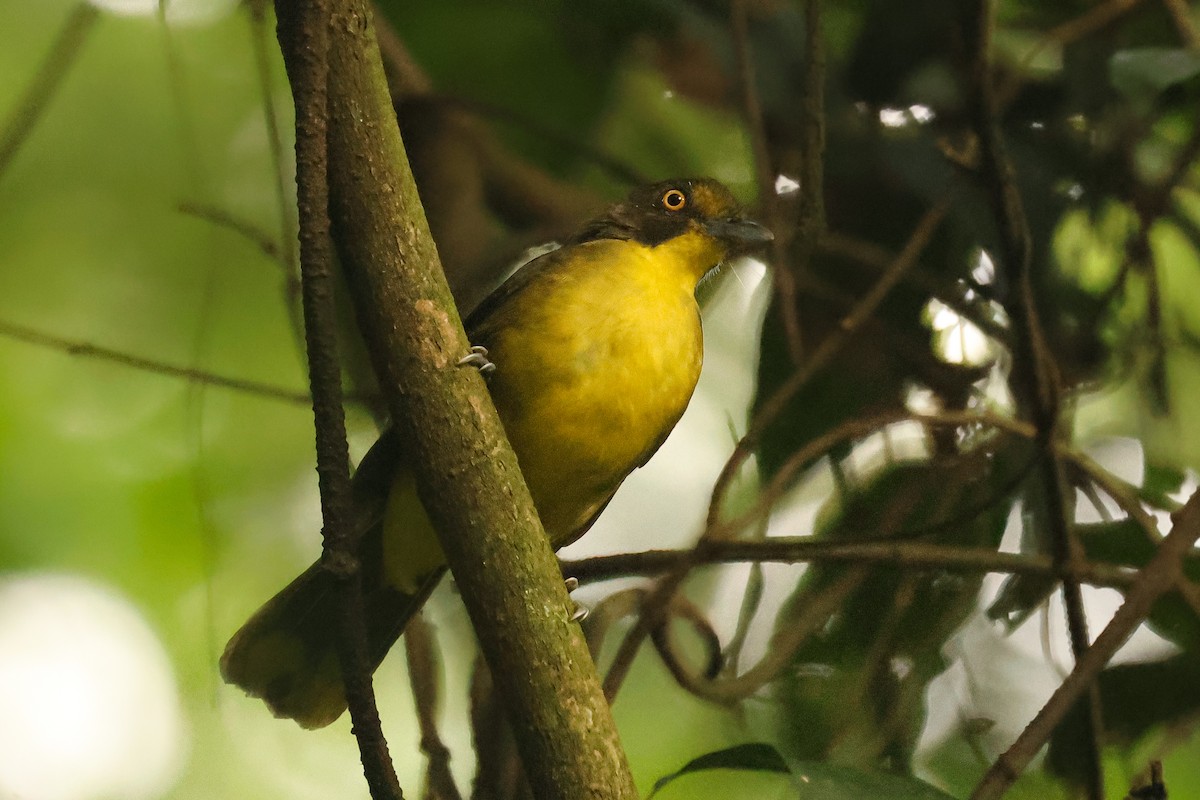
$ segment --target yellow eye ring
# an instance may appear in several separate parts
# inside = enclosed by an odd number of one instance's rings
[[[661,201],[662,206],[669,211],[677,212],[683,209],[687,202],[686,197],[683,192],[677,189],[670,189],[663,194]]]

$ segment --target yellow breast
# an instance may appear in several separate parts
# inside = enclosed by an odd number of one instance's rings
[[[697,279],[694,255],[666,245],[653,248],[628,241],[602,240],[573,247],[570,262],[545,272],[508,305],[485,343],[497,368],[489,386],[548,534],[559,546],[585,527],[611,497],[623,479],[655,450],[685,410],[700,373],[703,335],[693,289]]]

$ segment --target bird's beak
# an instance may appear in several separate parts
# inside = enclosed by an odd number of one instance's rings
[[[718,239],[726,242],[738,249],[750,249],[772,241],[775,237],[770,230],[758,223],[747,219],[735,217],[731,218],[709,220],[704,223],[704,227],[709,234]]]

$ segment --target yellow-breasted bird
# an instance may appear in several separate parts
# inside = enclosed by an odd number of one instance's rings
[[[464,323],[476,355],[463,360],[489,372],[489,388],[548,536],[556,549],[572,542],[590,527],[627,476],[654,454],[682,415],[697,383],[702,361],[702,332],[695,290],[699,282],[729,256],[771,240],[768,230],[746,218],[729,190],[712,179],[678,179],[643,187],[587,225],[565,244],[522,267],[472,313]],[[335,641],[336,629],[332,576],[315,564],[265,604],[231,639],[220,662],[224,679],[263,699],[277,716],[290,717],[306,728],[332,723],[346,707]],[[356,523],[363,533],[361,552],[371,666],[376,668],[445,571],[443,556],[394,434],[386,432],[363,459],[353,481]]]

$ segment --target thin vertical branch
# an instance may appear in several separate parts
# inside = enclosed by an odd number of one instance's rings
[[[266,127],[276,201],[278,213],[279,238],[278,257],[284,272],[285,290],[288,312],[295,316],[296,300],[300,294],[300,287],[296,272],[295,234],[286,183],[287,179],[283,153],[283,139],[276,106],[272,93],[271,72],[268,45],[269,40],[266,22],[267,0],[256,0],[249,4],[251,36],[251,48],[253,52],[264,121]],[[293,323],[300,322],[293,318]]]
[[[1125,800],[1165,800],[1168,796],[1167,789],[1164,779],[1162,761],[1157,759],[1150,762],[1143,774],[1138,776],[1138,780],[1127,795]]]
[[[738,70],[739,90],[743,113],[747,125],[754,157],[754,165],[760,204],[768,222],[775,222],[774,215],[777,208],[774,172],[764,126],[760,99],[757,88],[755,69],[749,35],[747,13],[747,0],[732,0],[730,7],[730,24],[735,58]]]
[[[422,614],[416,614],[405,628],[404,642],[409,671],[409,676],[421,734],[420,745],[427,759],[426,780],[426,796],[435,800],[462,800],[450,770],[450,751],[441,738],[437,725],[437,713],[440,697],[439,662],[436,640],[431,626]]]
[[[276,6],[279,39],[285,58],[296,106],[297,199],[300,221],[300,255],[305,332],[316,433],[317,468],[323,517],[323,564],[338,577],[340,600],[339,651],[346,696],[367,783],[374,800],[403,798],[380,726],[369,668],[361,574],[352,520],[350,472],[336,336],[336,311],[333,294],[327,147],[330,12],[326,0],[293,3],[282,0]]]
[[[798,317],[796,279],[787,253],[794,234],[791,221],[783,219],[775,182],[775,171],[765,130],[748,27],[747,0],[733,0],[730,7],[730,24],[744,116],[751,140],[758,193],[758,202],[766,224],[775,234],[771,253],[775,293],[790,358],[794,365],[801,364],[803,356],[803,339]],[[804,184],[801,190],[821,192],[819,185],[813,189]]]
[[[826,130],[825,105],[826,60],[822,21],[822,0],[805,0],[804,78],[800,112],[800,203],[796,226],[792,263],[777,263],[777,272],[788,270],[789,282],[794,285],[798,277],[808,273],[826,227],[824,196],[824,165]],[[797,328],[795,335],[799,341],[795,288],[791,289],[793,297],[779,299],[788,301],[791,306],[781,309],[786,323]],[[793,356],[793,362],[798,364],[802,361]],[[777,244],[777,252],[782,251],[782,244]]]
[[[90,2],[80,2],[75,7],[60,30],[33,79],[20,96],[11,114],[0,131],[0,177],[6,171],[13,158],[30,134],[76,59],[87,37],[99,16],[99,8]]]
[[[528,782],[524,776],[511,727],[501,699],[497,695],[491,674],[484,660],[478,657],[473,668],[470,685],[470,715],[476,763],[475,773],[470,800],[515,800],[519,794],[528,792]]]
[[[254,57],[263,117],[266,128],[278,215],[278,245],[276,257],[282,271],[284,303],[298,347],[303,345],[304,320],[301,305],[298,301],[301,295],[300,277],[297,269],[296,238],[287,187],[288,178],[283,155],[283,140],[275,102],[272,93],[269,47],[272,41],[267,23],[267,10],[272,0],[252,0],[248,4],[250,20],[251,47]]]
[[[1177,583],[1183,574],[1182,563],[1200,536],[1200,492],[1196,492],[1175,517],[1176,522],[1154,556],[1140,572],[1135,583],[1126,594],[1124,602],[1090,648],[1078,659],[1072,671],[1013,744],[991,767],[971,795],[970,800],[995,800],[1003,795],[1034,758],[1066,714],[1089,687],[1093,686],[1102,669],[1145,619],[1157,601]]]
[[[1037,313],[1032,278],[1033,244],[1025,213],[1000,129],[999,103],[992,77],[991,49],[994,11],[992,0],[976,0],[971,6],[963,29],[971,58],[971,96],[973,123],[980,145],[980,177],[990,196],[997,223],[1001,262],[1009,270],[1017,298],[1007,307],[1013,323],[1013,385],[1019,408],[1033,423],[1037,432],[1035,444],[1040,450],[1034,473],[1036,500],[1048,525],[1047,537],[1060,575],[1073,654],[1078,663],[1090,645],[1077,566],[1084,556],[1073,530],[1073,502],[1053,446],[1058,434],[1061,398],[1060,381]],[[1090,798],[1103,800],[1104,792],[1099,752],[1102,721],[1098,688],[1090,689],[1089,712],[1085,729],[1088,741],[1085,770]]]
[[[824,199],[825,103],[826,56],[822,26],[822,0],[806,0],[805,17],[804,92],[802,102],[801,144],[802,148],[801,179],[802,191],[799,235],[811,255],[826,225]]]

